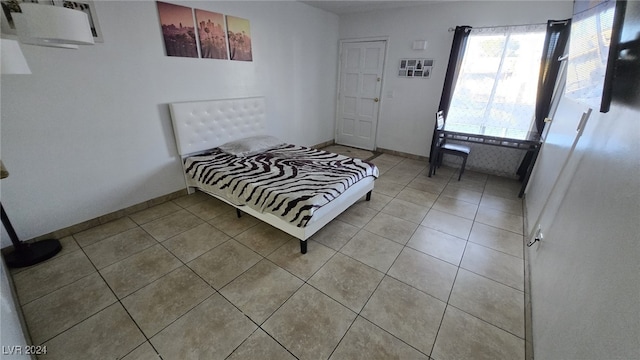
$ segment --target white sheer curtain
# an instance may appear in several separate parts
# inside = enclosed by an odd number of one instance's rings
[[[534,116],[540,63],[544,44],[546,25],[527,25],[523,26],[481,28],[474,28],[469,37],[460,72],[454,91],[447,119],[447,128],[468,133],[507,137],[525,137],[531,127]]]

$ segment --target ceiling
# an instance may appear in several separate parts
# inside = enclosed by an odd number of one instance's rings
[[[340,15],[390,9],[421,5],[429,3],[446,1],[448,0],[425,0],[403,1],[399,0],[395,1],[348,1],[327,0],[323,1],[299,1],[311,6],[331,12]]]

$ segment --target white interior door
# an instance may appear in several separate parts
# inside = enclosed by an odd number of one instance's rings
[[[338,93],[338,109],[336,143],[371,150],[375,150],[375,140],[378,118],[379,101],[380,97],[386,42],[382,41],[369,41],[367,42],[344,42],[341,47],[340,72],[340,81]]]

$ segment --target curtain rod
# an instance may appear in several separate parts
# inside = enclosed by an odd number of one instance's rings
[[[491,26],[476,27],[472,27],[471,30],[476,29],[496,28],[499,27],[511,27],[522,26],[543,25],[547,25],[547,23],[537,23],[535,24],[531,24],[511,25]],[[569,20],[563,20],[559,21],[551,21],[551,26],[555,25],[560,24],[566,25],[567,24]],[[455,28],[451,27],[448,30],[448,32],[452,32],[455,31]]]

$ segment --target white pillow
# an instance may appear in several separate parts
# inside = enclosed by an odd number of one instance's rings
[[[218,147],[222,150],[229,154],[237,156],[250,156],[267,150],[283,144],[285,143],[278,138],[268,135],[259,135],[228,142]]]

